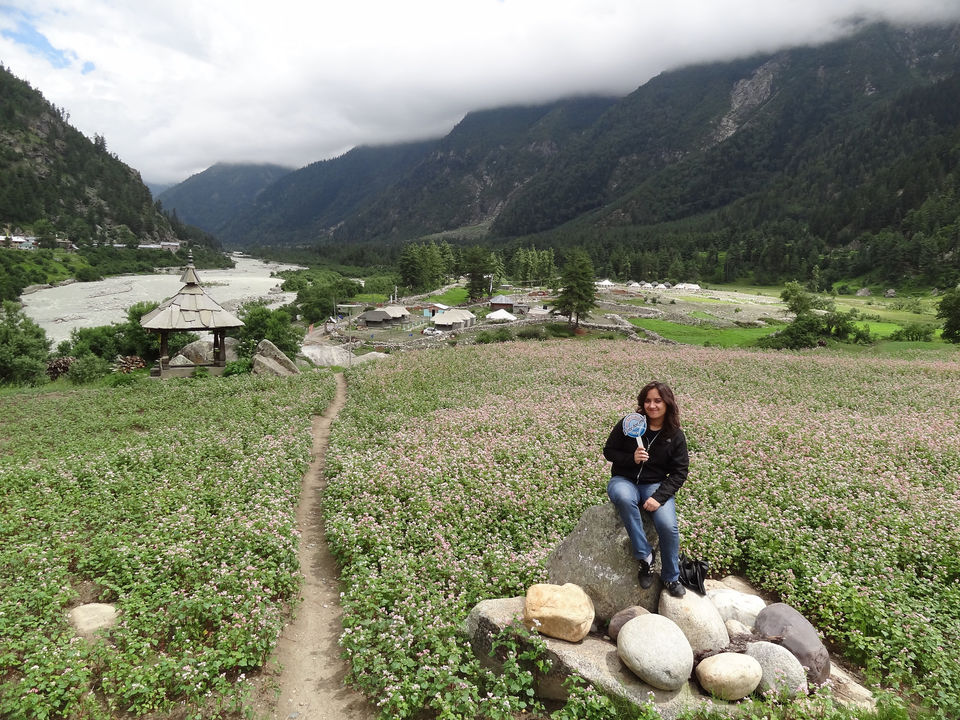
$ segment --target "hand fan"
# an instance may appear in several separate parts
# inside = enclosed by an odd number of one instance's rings
[[[622,421],[622,428],[625,435],[636,439],[638,447],[642,447],[642,442],[641,437],[644,433],[647,427],[647,422],[644,415],[637,413],[632,413],[625,416]]]

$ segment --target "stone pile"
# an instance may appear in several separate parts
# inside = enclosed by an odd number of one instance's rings
[[[815,629],[796,609],[782,603],[767,604],[748,584],[736,578],[706,581],[706,597],[690,590],[680,599],[663,592],[659,582],[647,590],[640,588],[626,532],[612,503],[585,510],[577,527],[556,549],[547,562],[548,583],[532,586],[525,597],[482,601],[471,611],[465,627],[480,660],[496,670],[502,659],[490,654],[495,636],[517,621],[543,635],[552,669],[537,676],[537,693],[545,699],[565,700],[568,694],[562,683],[571,675],[577,674],[602,692],[640,704],[652,698],[663,718],[670,720],[689,708],[705,701],[734,701],[771,692],[783,696],[806,695],[809,689],[833,680],[834,694],[839,700],[867,708],[874,707],[873,696],[833,664]],[[655,544],[656,536],[651,524],[644,529]]]

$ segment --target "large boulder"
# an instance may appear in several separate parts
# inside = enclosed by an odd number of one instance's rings
[[[639,706],[652,700],[663,720],[674,720],[685,710],[693,708],[707,699],[697,693],[693,683],[686,682],[678,690],[662,690],[643,682],[619,660],[616,644],[593,635],[589,635],[579,643],[572,643],[547,637],[542,637],[551,669],[547,673],[535,672],[534,680],[537,697],[550,700],[565,701],[569,698],[569,692],[564,683],[573,675],[580,677],[605,694],[628,701]],[[505,656],[502,650],[492,651],[493,639],[511,625],[521,621],[524,613],[524,597],[480,601],[469,613],[465,625],[468,638],[480,662],[495,672],[501,671]]]
[[[659,614],[672,621],[679,627],[695,652],[718,651],[729,645],[729,637],[722,617],[717,609],[709,599],[694,592],[688,592],[678,598],[665,592],[660,595],[659,606]]]
[[[733,701],[741,699],[751,694],[757,687],[761,680],[763,674],[761,666],[755,659],[745,654],[724,652],[706,658],[697,665],[696,676],[702,688],[711,694],[723,700]]]
[[[353,365],[357,359],[350,351],[343,347],[338,345],[305,344],[301,348],[300,353],[316,366],[322,366],[326,367],[330,366],[349,367]]]
[[[734,619],[749,627],[753,627],[757,616],[766,606],[765,600],[755,595],[748,594],[731,589],[723,588],[718,589],[713,588],[708,590],[707,596],[718,610],[724,621]]]
[[[535,584],[527,590],[524,613],[524,625],[529,628],[535,628],[541,634],[571,642],[579,642],[588,634],[594,619],[593,603],[587,594],[575,584],[569,583],[563,585],[543,584]]]
[[[213,347],[213,339],[205,338],[192,342],[180,349],[180,353],[194,364],[209,364],[214,362]],[[228,362],[236,361],[238,358],[237,352],[238,340],[231,337],[226,337],[224,342],[225,350],[225,360]]]
[[[546,566],[548,581],[554,584],[574,583],[582,588],[593,601],[597,619],[607,623],[621,609],[638,604],[651,612],[655,610],[660,589],[659,578],[647,590],[642,589],[637,580],[638,563],[633,556],[630,542],[615,506],[611,502],[588,508],[584,511],[576,528],[567,536],[547,559]],[[658,538],[652,522],[644,513],[644,528],[652,547],[658,547]],[[659,566],[659,557],[654,565]]]
[[[647,684],[666,690],[680,689],[689,680],[694,660],[693,650],[680,627],[663,615],[647,614],[635,618],[624,625],[619,632],[617,643],[618,654],[628,668]]]
[[[746,647],[746,654],[755,659],[760,665],[762,669],[762,677],[758,686],[759,691],[763,693],[771,692],[776,695],[785,695],[789,696],[806,695],[808,691],[808,685],[805,671],[799,660],[788,650],[782,646],[768,642],[763,641],[750,643]]]
[[[275,375],[286,376],[299,374],[299,370],[291,360],[269,340],[264,339],[257,346],[253,358],[252,373],[260,375]]]
[[[755,634],[775,639],[795,656],[806,669],[809,683],[821,685],[830,677],[830,661],[829,654],[819,637],[816,628],[794,608],[784,603],[775,603],[768,606],[758,614],[754,627]]]

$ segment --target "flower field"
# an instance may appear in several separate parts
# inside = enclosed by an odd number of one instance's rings
[[[0,399],[0,718],[20,719],[117,717],[178,708],[177,717],[217,717],[243,706],[246,674],[261,665],[278,638],[286,605],[295,597],[299,582],[294,509],[311,445],[309,416],[325,409],[336,389],[331,374],[311,373],[290,379],[261,380],[253,376],[163,382],[144,381],[117,389],[82,389],[63,394],[14,394]],[[82,600],[116,603],[121,618],[106,640],[91,644],[74,637],[65,612]]]
[[[677,393],[692,454],[691,476],[678,497],[683,550],[709,560],[717,573],[738,572],[804,612],[869,678],[903,691],[944,718],[960,716],[960,474],[960,360],[928,362],[846,357],[819,351],[798,355],[601,341],[547,342],[449,348],[397,356],[391,361],[350,370],[348,403],[335,425],[327,458],[326,523],[331,548],[341,564],[345,631],[340,641],[352,665],[351,680],[376,700],[384,717],[479,717],[510,718],[530,706],[529,675],[520,668],[497,678],[484,671],[473,657],[460,629],[468,611],[480,599],[514,596],[544,578],[543,561],[588,506],[604,502],[608,468],[599,451],[613,423],[632,408],[637,389],[649,378],[665,379]]]

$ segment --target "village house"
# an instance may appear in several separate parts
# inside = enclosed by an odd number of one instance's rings
[[[455,308],[447,311],[435,317],[433,321],[435,326],[441,329],[448,330],[458,330],[470,327],[474,325],[476,321],[476,317],[472,312],[463,309]]]

